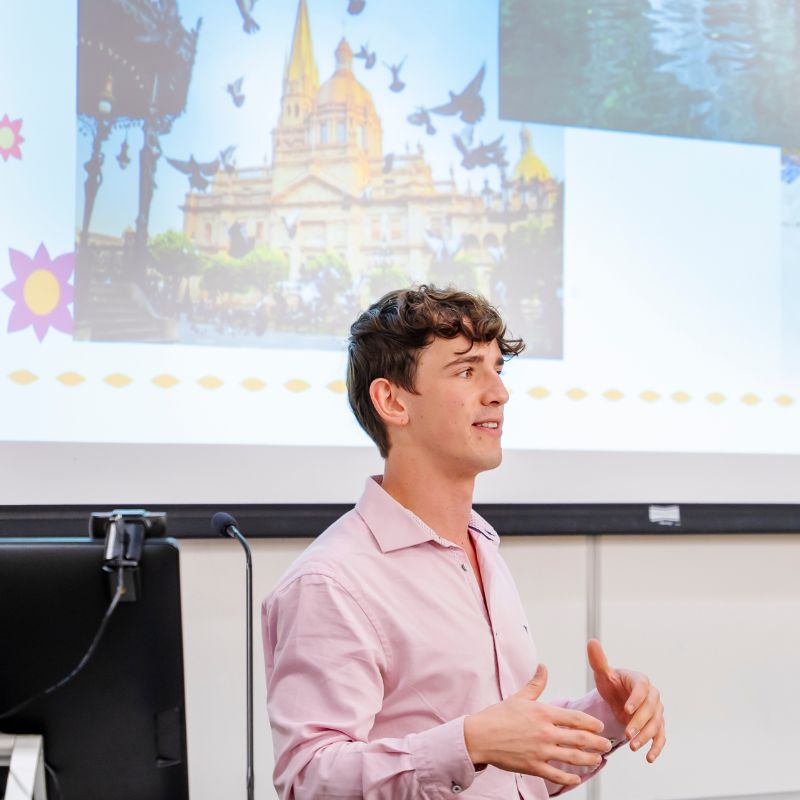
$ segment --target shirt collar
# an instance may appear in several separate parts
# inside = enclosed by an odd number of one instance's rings
[[[356,510],[365,522],[384,553],[409,547],[428,541],[434,541],[446,546],[455,546],[452,542],[440,536],[417,516],[403,506],[381,487],[382,476],[372,476],[367,479],[364,491],[356,506]],[[469,528],[473,535],[477,536],[497,547],[499,543],[499,537],[495,530],[479,515],[473,510],[470,514]]]

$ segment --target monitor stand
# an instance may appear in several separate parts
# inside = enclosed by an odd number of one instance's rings
[[[44,772],[43,741],[41,735],[12,735],[0,733],[0,767],[7,767],[9,771],[5,791],[4,800],[46,800],[46,788]]]

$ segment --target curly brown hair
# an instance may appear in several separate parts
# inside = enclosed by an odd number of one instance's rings
[[[348,345],[347,385],[349,403],[360,425],[378,446],[381,456],[386,459],[390,446],[388,433],[372,402],[369,388],[376,378],[384,378],[409,391],[414,392],[414,380],[420,352],[436,338],[453,339],[462,335],[473,344],[497,341],[501,353],[506,360],[520,354],[526,346],[521,339],[506,338],[506,326],[497,310],[485,298],[449,287],[442,289],[424,284],[416,287],[388,292],[359,316],[351,326]]]

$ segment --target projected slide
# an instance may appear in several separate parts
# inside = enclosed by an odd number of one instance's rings
[[[800,9],[792,0],[604,0],[501,0],[501,115],[559,124],[756,143],[796,146],[800,120],[800,48]]]
[[[124,2],[80,0],[77,85],[79,126],[75,338],[96,341],[141,341],[261,347],[340,348],[357,311],[389,289],[421,281],[475,288],[505,308],[515,332],[529,341],[527,356],[560,357],[562,344],[563,137],[561,131],[499,122],[496,95],[496,45],[481,28],[488,15],[426,9],[413,26],[397,25],[398,6],[370,5],[337,41],[321,32],[341,32],[343,4],[298,2],[265,9],[264,30],[234,28],[235,3],[216,0],[161,5],[148,14],[130,14]],[[438,47],[419,42],[431,25],[445,26],[459,59],[441,59]]]
[[[13,3],[4,14],[0,148],[0,441],[306,446],[370,446],[348,409],[344,383],[346,336],[355,314],[390,288],[424,280],[480,291],[498,306],[528,349],[504,370],[510,393],[503,438],[505,447],[519,450],[800,454],[800,121],[796,97],[800,62],[795,3],[730,0],[626,2],[386,2],[379,0],[85,0],[51,4],[44,17],[36,4]]]

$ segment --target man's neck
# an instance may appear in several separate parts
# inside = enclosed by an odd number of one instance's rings
[[[416,515],[440,536],[464,547],[469,541],[467,526],[469,522],[474,488],[474,476],[457,479],[441,474],[432,469],[414,468],[393,461],[391,457],[386,461],[382,483],[383,489],[402,505]]]

